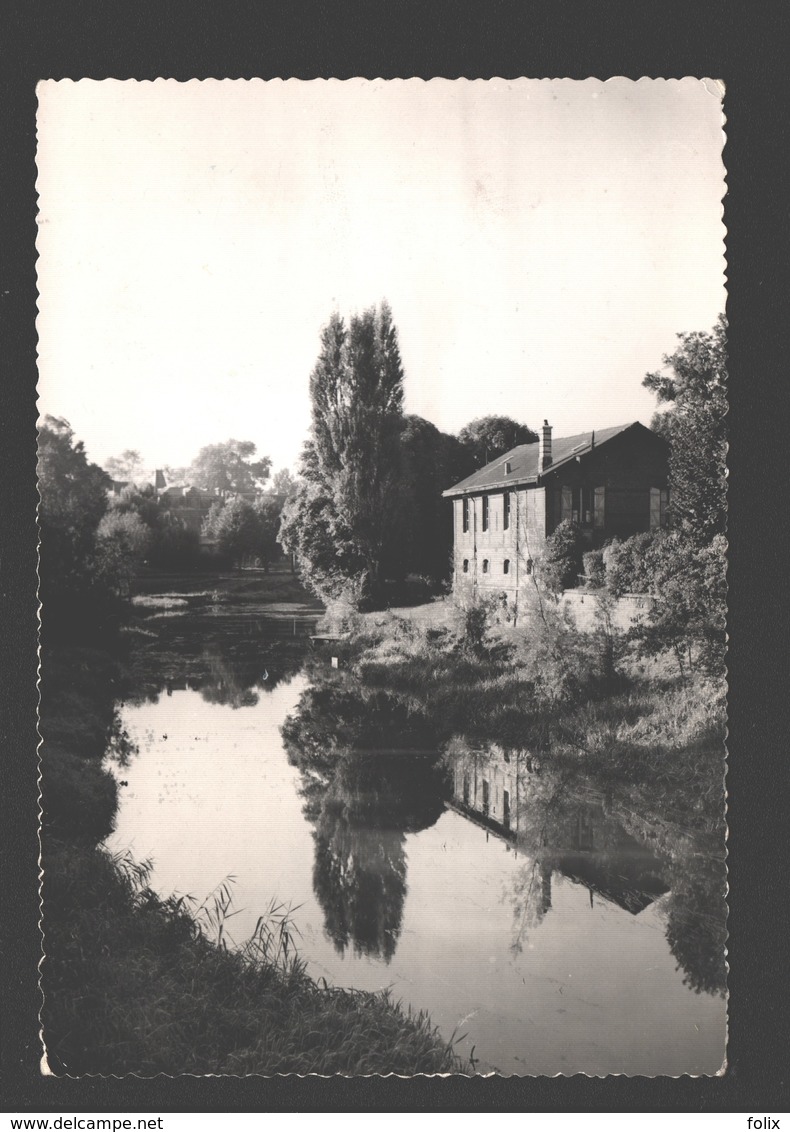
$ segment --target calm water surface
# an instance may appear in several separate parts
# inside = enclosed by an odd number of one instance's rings
[[[258,619],[258,638],[243,621],[226,623],[224,652],[216,635],[190,651],[174,636],[167,675],[151,676],[145,702],[124,704],[123,720],[140,753],[117,775],[125,781],[116,831],[109,845],[154,860],[154,885],[161,894],[188,893],[201,899],[228,876],[234,878],[235,915],[227,925],[236,942],[245,940],[273,897],[292,908],[309,971],[331,983],[369,990],[392,987],[395,998],[428,1012],[445,1036],[465,1034],[458,1051],[475,1056],[477,1071],[531,1074],[712,1074],[724,1059],[725,1003],[707,968],[705,925],[688,919],[687,904],[699,905],[699,892],[673,893],[667,861],[655,848],[608,814],[603,799],[564,788],[561,800],[518,756],[495,750],[458,752],[445,773],[420,749],[358,753],[339,785],[291,765],[280,730],[285,718],[298,712],[310,685],[290,640],[282,663],[285,619],[274,625]]]

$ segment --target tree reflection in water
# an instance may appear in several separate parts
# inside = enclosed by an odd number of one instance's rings
[[[673,871],[675,882],[665,906],[667,918],[666,935],[672,952],[684,974],[684,983],[697,993],[721,994],[725,993],[727,972],[725,952],[727,934],[726,927],[726,866],[724,860],[698,853],[682,870]]]
[[[237,708],[254,707],[260,698],[300,671],[304,661],[305,638],[293,635],[293,628],[274,619],[258,618],[242,622],[240,615],[210,616],[197,610],[181,617],[163,618],[150,615],[151,637],[138,636],[128,663],[127,698],[132,703],[157,702],[161,694],[188,689],[199,691],[205,702]],[[313,626],[304,624],[300,634]]]
[[[433,738],[429,727],[392,698],[381,692],[367,696],[342,674],[321,678],[302,695],[296,712],[286,722],[282,730],[291,762],[301,770],[305,814],[314,826],[315,857],[313,875],[314,890],[325,917],[325,929],[340,954],[350,947],[357,954],[391,960],[397,947],[407,887],[406,834],[428,828],[438,820],[449,794],[446,773],[435,752],[424,745]]]

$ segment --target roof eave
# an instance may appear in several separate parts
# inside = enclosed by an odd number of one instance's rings
[[[535,476],[522,476],[516,478],[484,484],[475,484],[464,487],[449,488],[442,492],[442,497],[453,497],[482,492],[500,490],[504,488],[536,484],[539,478]]]

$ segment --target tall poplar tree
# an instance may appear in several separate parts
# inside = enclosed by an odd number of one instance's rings
[[[311,435],[302,458],[302,484],[285,511],[281,536],[286,547],[293,552],[307,581],[324,598],[346,595],[366,603],[375,603],[380,597],[388,556],[396,540],[399,521],[400,435],[403,418],[403,373],[397,334],[387,302],[351,317],[348,324],[335,312],[322,331],[320,352],[310,380],[312,415]]]

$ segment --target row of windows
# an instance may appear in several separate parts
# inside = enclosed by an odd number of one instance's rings
[[[482,559],[482,571],[485,575],[490,572],[490,561],[487,559]],[[506,558],[503,562],[503,574],[510,574],[510,560]],[[531,575],[533,566],[532,559],[527,559],[526,564],[526,573]],[[469,559],[463,559],[463,573],[469,573]]]
[[[503,529],[508,530],[510,525],[511,493],[506,491],[503,495]],[[485,495],[482,498],[482,509],[481,526],[483,531],[488,531],[490,522],[490,511],[489,496]],[[468,497],[464,497],[462,501],[462,512],[463,532],[469,532],[470,514],[470,501]]]

